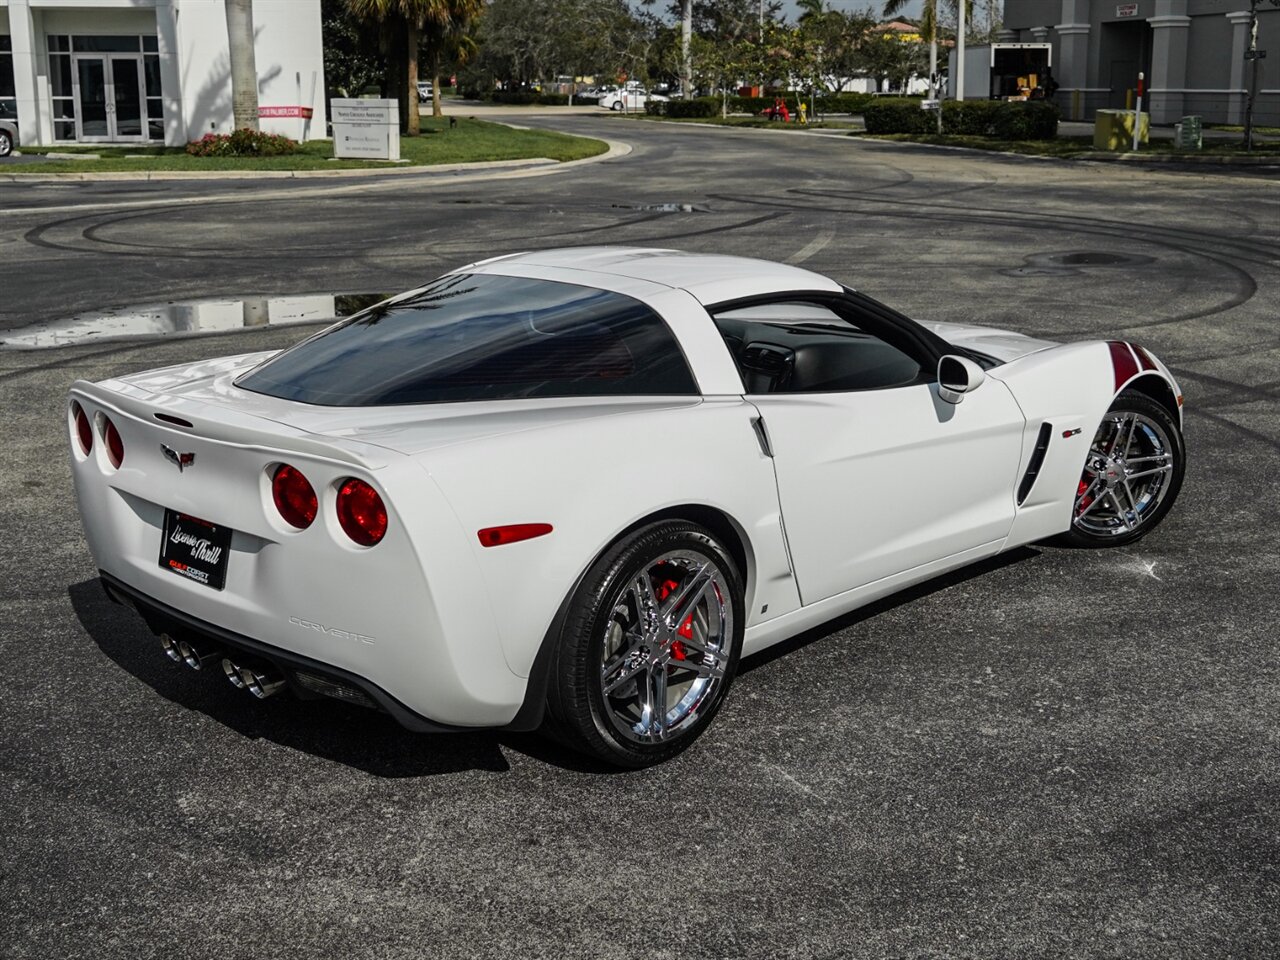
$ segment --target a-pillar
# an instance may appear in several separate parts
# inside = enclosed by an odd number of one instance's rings
[[[1249,28],[1252,15],[1247,11],[1230,12],[1225,15],[1231,25],[1232,32],[1231,57],[1229,69],[1227,122],[1231,124],[1243,124],[1245,115],[1248,89],[1248,65],[1245,60],[1245,54],[1248,50],[1250,41]]]
[[[1155,8],[1156,14],[1147,21],[1153,29],[1152,42],[1151,76],[1147,80],[1151,123],[1173,123],[1183,115],[1186,80],[1188,33],[1191,19],[1186,13],[1188,0],[1156,0]]]
[[[28,0],[10,0],[8,7],[9,28],[11,39],[17,115],[20,144],[32,145],[51,142],[51,130],[43,130],[40,121],[39,99],[37,83],[37,52],[34,22]]]
[[[1057,57],[1053,72],[1059,86],[1057,101],[1066,116],[1074,120],[1083,119],[1085,114],[1084,100],[1088,77],[1088,49],[1090,29],[1090,0],[1062,0],[1061,13],[1063,20],[1054,28],[1058,36]]]
[[[188,141],[178,62],[179,39],[178,34],[178,17],[176,0],[157,0],[155,12],[165,136],[165,143],[169,146],[181,146]]]

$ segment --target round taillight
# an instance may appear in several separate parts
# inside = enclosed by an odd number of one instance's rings
[[[93,444],[93,431],[88,417],[78,403],[73,402],[72,406],[77,436],[81,450],[86,456],[91,452]]]
[[[380,496],[374,488],[359,479],[349,478],[342,483],[337,498],[337,515],[341,527],[355,543],[365,546],[373,546],[382,540],[386,532],[388,523],[386,508]]]
[[[300,529],[306,529],[314,520],[318,511],[318,500],[312,485],[300,471],[290,465],[282,464],[275,471],[272,481],[272,494],[275,505],[282,518],[291,525]]]
[[[123,461],[124,455],[124,448],[122,440],[117,429],[109,418],[103,416],[103,433],[107,447],[108,458],[113,468],[119,469]]]

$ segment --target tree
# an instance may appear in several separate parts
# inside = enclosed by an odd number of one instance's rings
[[[235,129],[259,130],[259,118],[258,83],[255,54],[252,0],[225,0],[225,15],[227,23],[232,94],[233,124]]]
[[[442,63],[449,61],[461,66],[470,61],[477,52],[476,42],[468,31],[474,18],[480,14],[484,7],[484,0],[448,0],[442,17],[428,17],[424,22],[423,45],[426,49],[432,77],[432,115],[437,118],[443,115],[441,103],[441,85]]]
[[[853,78],[866,72],[864,50],[875,24],[874,18],[867,12],[844,13],[837,10],[827,9],[819,13],[801,17],[798,28],[799,40],[815,73],[814,82],[840,93]]]
[[[402,130],[412,137],[420,133],[420,124],[418,88],[420,49],[425,39],[428,44],[428,56],[436,69],[441,59],[440,45],[445,45],[465,31],[465,25],[480,8],[483,0],[347,0],[348,9],[359,19],[379,24],[383,32],[383,44],[392,61],[388,64],[390,79],[388,86],[396,90],[402,109]],[[433,98],[437,112],[439,86],[437,81]]]
[[[325,78],[332,96],[349,97],[358,96],[368,88],[380,86],[386,71],[385,57],[379,54],[379,31],[377,25],[370,25],[351,16],[346,0],[322,0],[322,29]]]

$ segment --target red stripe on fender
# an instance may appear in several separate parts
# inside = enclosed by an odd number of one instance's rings
[[[1128,344],[1137,356],[1143,371],[1153,371],[1157,369],[1156,365],[1148,353],[1140,345]]]
[[[491,547],[508,544],[542,536],[551,533],[553,529],[552,525],[544,523],[526,523],[524,524],[514,524],[482,529],[478,531],[478,537],[483,547]]]
[[[1138,373],[1138,365],[1133,353],[1127,344],[1117,341],[1109,341],[1108,345],[1111,355],[1115,377],[1115,388],[1117,392],[1134,376]]]

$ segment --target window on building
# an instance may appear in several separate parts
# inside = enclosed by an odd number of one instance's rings
[[[10,35],[0,36],[0,119],[17,120],[16,106],[16,90],[13,66],[12,43]]]
[[[75,102],[72,78],[72,62],[70,52],[70,38],[65,35],[49,35],[47,39],[49,55],[49,77],[54,137],[56,141],[73,141],[77,139]]]

